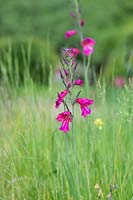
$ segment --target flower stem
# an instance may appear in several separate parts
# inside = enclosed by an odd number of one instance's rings
[[[80,178],[79,173],[79,163],[77,151],[77,147],[74,131],[74,106],[72,103],[72,114],[73,118],[72,125],[72,141],[74,156],[74,161],[76,169],[75,168],[76,174],[76,176],[78,189],[79,195],[80,193],[80,183],[79,176]]]
[[[87,95],[89,91],[89,75],[90,61],[90,55],[88,58],[88,62],[86,68],[84,72],[85,82],[85,89]]]
[[[83,28],[80,24],[81,19],[81,15],[79,5],[79,0],[74,0],[75,8],[75,10],[77,18],[77,22],[79,29],[80,42],[83,40],[84,36],[83,32]],[[86,57],[83,53],[82,55],[83,59],[83,71],[85,83],[85,88],[86,92],[88,91],[89,81],[88,72],[89,66],[89,62],[90,62],[89,59],[91,58],[88,58],[88,62],[89,60],[88,64],[86,63],[87,61]]]
[[[77,18],[77,22],[79,29],[80,40],[82,41],[83,39],[83,28],[84,27],[80,26],[81,16],[79,5],[79,1],[78,0],[74,0],[75,8],[75,10]]]

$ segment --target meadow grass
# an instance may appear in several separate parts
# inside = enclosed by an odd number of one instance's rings
[[[90,88],[89,97],[94,99],[93,114],[86,119],[80,118],[80,109],[76,108],[76,115],[74,123],[74,130],[77,147],[78,165],[78,171],[75,165],[74,157],[74,153],[71,146],[71,132],[66,135],[58,130],[59,124],[55,120],[56,116],[59,111],[55,110],[54,103],[57,95],[56,92],[61,90],[55,83],[49,88],[38,86],[31,84],[20,89],[7,90],[1,86],[0,91],[0,125],[1,129],[0,134],[0,200],[53,200],[76,200],[80,199],[86,200],[107,199],[107,196],[110,192],[110,184],[117,187],[113,192],[112,200],[131,200],[133,197],[133,133],[133,91],[131,86],[126,86],[122,89],[115,88],[106,88],[99,84],[94,88]],[[104,123],[101,129],[94,125],[95,118],[101,118]],[[98,191],[94,188],[97,183],[101,189],[98,198]]]

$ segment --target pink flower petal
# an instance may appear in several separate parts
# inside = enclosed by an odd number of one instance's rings
[[[76,101],[78,103],[82,106],[89,106],[93,104],[95,102],[93,100],[86,98],[77,98]]]
[[[94,51],[93,45],[94,46],[96,42],[94,39],[87,37],[86,39],[85,37],[81,43],[81,45],[83,49],[83,54],[87,56],[91,55]]]
[[[90,99],[84,98],[78,98],[77,97],[76,102],[80,104],[81,111],[82,111],[81,115],[84,117],[88,116],[87,115],[91,114],[91,111],[88,106],[89,106],[94,103],[94,101]]]
[[[68,49],[65,49],[64,53],[65,55],[68,54],[72,59],[72,57],[76,57],[80,52],[81,51],[77,48],[67,48]]]
[[[78,33],[76,30],[68,30],[65,34],[65,38],[67,39],[72,36]]]
[[[64,120],[60,128],[58,129],[64,132],[65,133],[67,133],[69,130],[69,121],[65,120]]]
[[[59,121],[63,122],[66,118],[71,116],[71,113],[68,111],[64,111],[66,112],[63,112],[59,114],[58,115],[56,118],[57,121]]]
[[[65,90],[60,93],[58,95],[59,98],[63,98],[68,94],[68,90]]]
[[[84,47],[90,45],[88,46],[93,46],[97,43],[96,42],[94,39],[87,37],[86,38],[85,37],[81,43],[81,45],[84,49]]]
[[[87,56],[91,55],[94,51],[94,48],[90,46],[86,46],[88,47],[83,48],[83,54]]]
[[[71,50],[73,51],[71,52],[73,56],[77,56],[80,52],[81,51],[77,48],[72,48]]]
[[[62,92],[58,94],[58,97],[55,104],[55,108],[58,108],[63,101],[65,97],[68,93],[70,91],[67,90],[66,90],[62,91]]]
[[[119,88],[124,87],[125,83],[125,78],[120,76],[119,76],[115,78],[114,81],[115,86]]]
[[[74,85],[78,85],[82,86],[83,85],[83,81],[80,79],[76,80],[74,83]]]
[[[90,114],[91,114],[91,110],[87,107],[81,107],[82,113],[80,114],[84,117],[85,117]]]
[[[58,108],[63,101],[63,99],[59,98],[56,100],[55,107],[56,108]]]
[[[56,118],[57,121],[62,122],[61,127],[58,129],[64,132],[65,133],[67,133],[69,130],[69,123],[72,122],[72,117],[70,112],[68,111],[64,111],[66,112],[63,112],[59,114],[58,115]]]

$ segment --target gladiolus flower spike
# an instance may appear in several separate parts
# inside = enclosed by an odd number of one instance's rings
[[[75,20],[75,22],[78,27],[75,29],[67,30],[65,34],[65,39],[68,39],[73,36],[77,34],[82,38],[83,38],[80,44],[82,49],[78,48],[63,48],[62,57],[60,61],[62,66],[62,70],[61,68],[60,73],[61,80],[65,88],[61,93],[58,93],[57,99],[55,103],[55,108],[58,108],[62,103],[64,106],[64,112],[59,113],[56,118],[57,121],[61,122],[61,126],[60,126],[59,130],[65,132],[63,133],[67,133],[69,130],[69,126],[71,122],[73,128],[74,124],[74,120],[75,116],[74,108],[78,103],[80,106],[81,111],[81,115],[85,118],[92,113],[91,112],[90,106],[95,102],[91,99],[85,98],[80,98],[80,96],[81,90],[77,91],[77,95],[73,90],[78,86],[83,86],[84,82],[81,79],[77,78],[76,72],[77,70],[77,62],[76,60],[79,54],[82,54],[83,58],[88,57],[88,62],[84,62],[84,68],[85,88],[87,92],[88,90],[88,85],[89,83],[88,78],[86,75],[86,71],[90,70],[89,69],[90,63],[90,56],[94,51],[94,47],[96,43],[97,42],[93,39],[89,37],[84,37],[84,33],[83,29],[85,24],[83,18],[82,20],[78,1],[75,1],[76,10],[74,12],[70,13],[71,17]],[[74,134],[74,130],[72,127],[72,135]],[[69,98],[65,98],[68,94]]]

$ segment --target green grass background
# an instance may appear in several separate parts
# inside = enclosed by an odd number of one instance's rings
[[[98,183],[104,196],[100,199],[107,199],[109,191],[110,184],[118,186],[118,189],[113,191],[113,199],[122,200],[128,200],[132,198],[133,192],[133,175],[132,171],[133,161],[133,140],[132,138],[133,128],[132,124],[133,120],[133,91],[131,85],[122,89],[107,89],[99,83],[95,87],[90,90],[88,97],[94,99],[94,106],[92,106],[93,114],[84,120],[80,115],[80,109],[76,107],[75,115],[74,128],[75,136],[77,144],[77,151],[79,162],[80,192],[78,192],[78,183],[76,179],[76,171],[74,161],[74,154],[71,145],[71,131],[66,135],[58,130],[60,124],[54,120],[58,112],[54,107],[56,96],[56,91],[60,91],[59,86],[51,86],[51,89],[43,87],[39,87],[33,84],[24,87],[11,93],[1,88],[0,109],[0,125],[1,129],[0,154],[0,183],[1,187],[0,192],[0,199],[4,200],[11,199],[23,200],[38,199],[55,199],[59,200],[66,199],[98,199],[97,192],[94,188],[95,184]],[[104,123],[103,127],[100,131],[94,124],[94,119],[101,118]],[[68,149],[67,154],[65,144],[68,138]],[[70,167],[68,164],[70,161]]]

